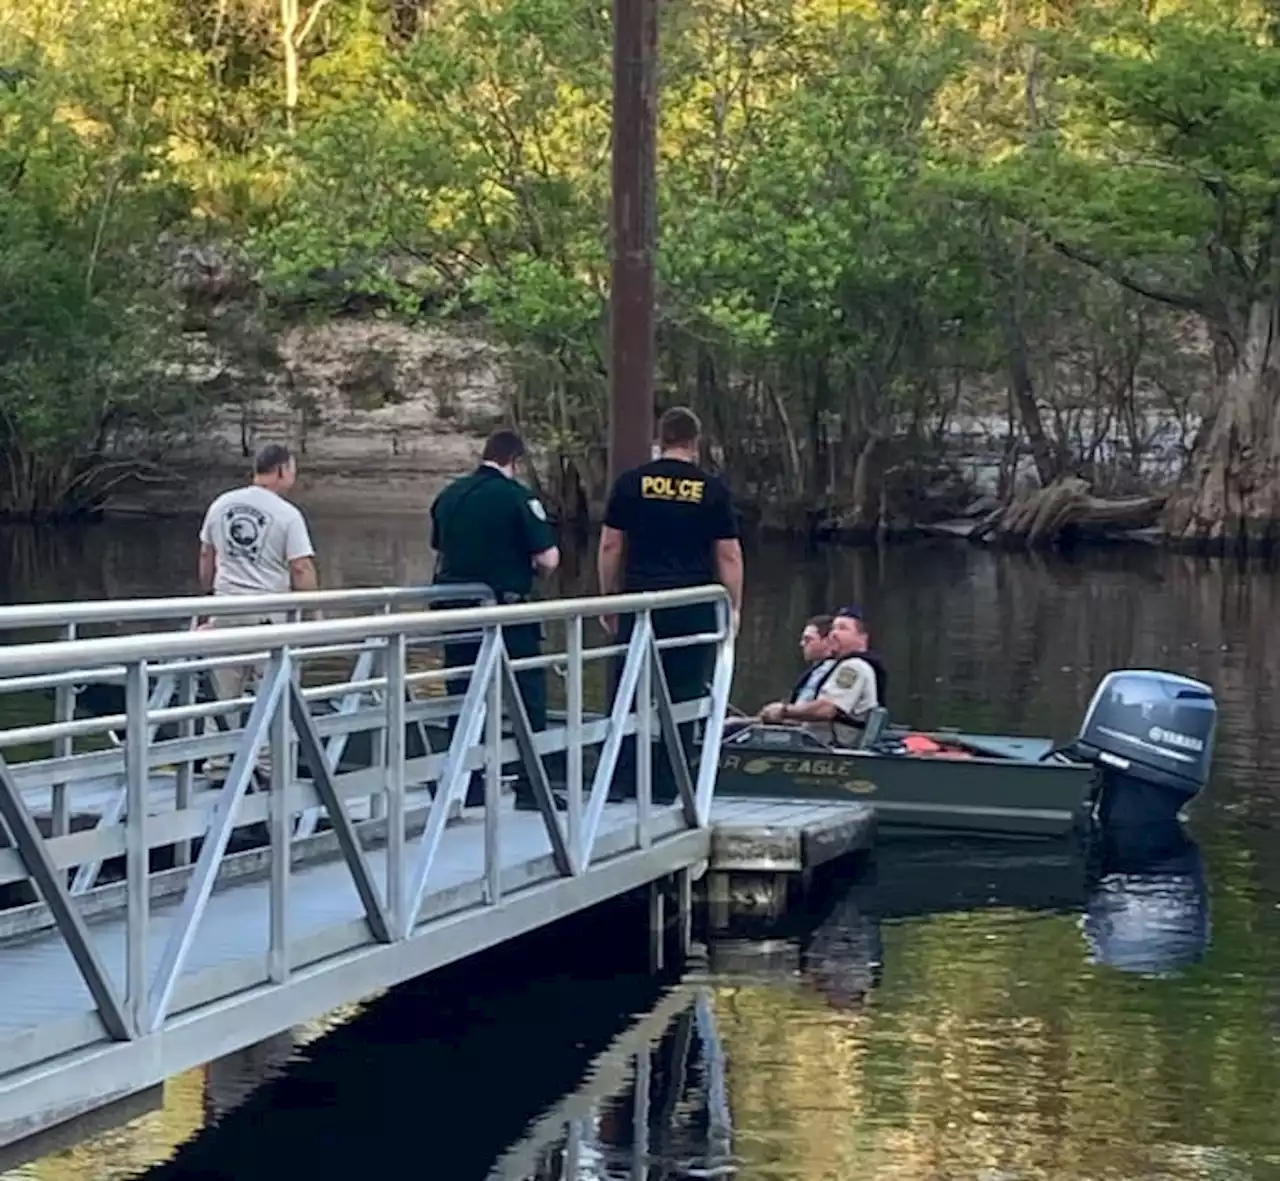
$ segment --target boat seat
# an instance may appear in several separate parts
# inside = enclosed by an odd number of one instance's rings
[[[880,739],[888,725],[889,717],[889,712],[886,707],[877,706],[869,710],[865,719],[862,733],[856,749],[869,749]]]

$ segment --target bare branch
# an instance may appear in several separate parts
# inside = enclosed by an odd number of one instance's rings
[[[1090,252],[1051,237],[1049,241],[1053,249],[1067,259],[1087,266],[1126,289],[1151,300],[1185,311],[1211,318],[1211,311],[1203,299],[1137,279],[1122,268]]]
[[[320,16],[330,0],[316,0],[308,14],[300,30],[295,37],[295,45],[300,48],[313,30]]]

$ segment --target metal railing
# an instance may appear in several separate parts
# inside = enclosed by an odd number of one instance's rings
[[[0,607],[0,636],[5,646],[54,638],[73,642],[87,630],[112,633],[129,628],[129,634],[164,626],[192,630],[201,617],[219,624],[248,617],[298,623],[309,612],[360,614],[422,608],[436,602],[492,605],[496,599],[491,589],[478,583],[449,586],[385,587],[247,596],[185,596],[12,605]],[[55,758],[42,769],[28,768],[23,776],[24,787],[48,787],[51,832],[59,836],[70,831],[69,781],[58,776],[80,746],[120,745],[119,731],[125,724],[123,692],[119,692],[118,708],[92,718],[76,720],[78,699],[87,685],[122,687],[127,677],[123,666],[31,676],[0,686],[0,694],[53,692],[53,723],[0,732],[0,751],[31,743],[50,742]],[[213,680],[219,668],[239,665],[235,659],[157,671],[150,693],[149,707],[156,712],[176,704],[187,708],[217,696]],[[114,824],[124,814],[125,788],[122,769],[112,777],[102,760],[77,763],[100,787],[114,792],[100,815]],[[354,686],[364,685],[373,670],[374,651],[366,644],[332,646],[318,655],[356,660],[349,679]],[[346,731],[326,736],[326,753],[330,768],[338,766],[348,741]],[[81,867],[71,888],[80,894],[95,883],[101,866],[89,863]],[[356,710],[367,695],[357,688],[337,701],[335,712],[342,716]],[[298,834],[314,833],[320,814],[315,808],[297,818]],[[223,719],[238,708],[235,703],[207,715],[205,725],[225,728]],[[185,802],[191,790],[190,775],[179,775],[175,789]],[[190,853],[184,842],[175,852],[180,864],[186,862]],[[226,740],[209,757],[223,757],[230,748]],[[184,735],[194,733],[189,723],[182,723]]]
[[[645,851],[678,832],[708,827],[733,664],[733,638],[727,597],[719,586],[652,594],[375,615],[349,619],[21,644],[0,649],[0,695],[67,676],[124,682],[123,715],[0,730],[0,816],[12,847],[0,851],[0,886],[31,882],[43,902],[23,909],[23,923],[7,930],[59,932],[89,990],[101,1025],[93,1037],[27,1038],[21,1059],[0,1044],[0,1059],[10,1070],[106,1036],[127,1043],[162,1032],[175,1016],[254,985],[285,986],[299,969],[335,956],[416,939],[430,923],[467,906],[498,907],[533,884],[504,861],[501,768],[513,762],[524,770],[545,826],[555,878],[577,878],[631,850]],[[204,912],[225,872],[232,833],[256,826],[267,829],[256,866],[268,879],[266,964],[185,972]],[[301,840],[294,821],[309,810],[322,811],[359,896],[364,918],[358,927],[290,939],[291,880]],[[473,771],[484,773],[483,866],[477,869],[478,896],[456,888],[439,893],[436,877],[447,825]],[[32,807],[33,792],[50,782],[67,785],[74,817],[76,786],[104,773],[124,775],[124,806],[88,831],[42,834]],[[265,666],[255,694],[234,700],[156,705],[158,684],[249,660]],[[697,700],[672,702],[660,651],[692,644],[714,647],[712,682]],[[566,705],[562,719],[535,732],[517,688],[517,672],[556,666],[564,671]],[[8,762],[4,747],[81,736],[87,723],[123,725],[123,748]],[[623,738],[636,734],[635,822],[625,839],[601,826]],[[154,852],[199,841],[195,863],[180,870],[177,911],[168,910],[156,962],[153,900],[165,896],[149,863]],[[93,897],[114,890],[123,896],[123,981],[112,980],[89,920]],[[475,635],[480,649],[470,669],[412,668],[410,649],[461,635]],[[513,625],[550,622],[564,627],[564,649],[521,660],[508,656],[503,630]],[[714,605],[715,629],[698,635],[658,640],[653,612],[698,603]],[[605,713],[591,716],[584,705],[584,673],[594,661],[621,660],[616,692]],[[348,680],[304,687],[306,665],[358,649],[371,659]],[[67,871],[123,858],[124,881],[76,898],[66,884]],[[591,648],[583,641],[586,621],[620,613],[635,615],[628,642]],[[371,734],[367,765],[344,769],[327,755],[325,737],[363,731]],[[652,801],[653,745],[658,739],[670,760],[679,802],[664,809]],[[451,737],[411,755],[405,739],[414,724],[451,728]],[[195,764],[225,750],[231,767],[218,787],[196,781]],[[194,722],[247,708],[247,719],[221,733],[196,735]],[[564,751],[564,823],[560,817],[544,759]],[[701,720],[705,727],[695,769],[687,759],[678,727]],[[463,699],[415,694],[470,672]],[[174,791],[172,807],[153,806],[157,773],[188,789]],[[353,799],[379,798],[379,814],[360,824],[348,812]],[[268,791],[250,794],[254,766],[266,754]],[[369,850],[383,849],[383,873],[375,874]],[[339,714],[331,702],[371,701]],[[589,778],[584,752],[599,748]]]

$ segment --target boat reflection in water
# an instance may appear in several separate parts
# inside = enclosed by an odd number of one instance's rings
[[[1075,840],[1011,845],[1005,841],[939,839],[884,844],[853,882],[834,883],[816,905],[771,938],[716,938],[709,947],[711,969],[720,977],[783,980],[819,991],[834,1008],[855,1008],[894,966],[883,962],[882,924],[928,916],[999,909],[1030,913],[1078,913],[1091,961],[1131,972],[1167,973],[1202,959],[1210,934],[1204,870],[1199,847],[1178,821],[1134,829],[1116,829],[1087,847]]]
[[[884,965],[882,923],[925,916],[1000,908],[1028,911],[1083,911],[1087,896],[1087,863],[1079,841],[1019,842],[938,837],[929,840],[893,841],[881,845],[853,881],[832,880],[804,911],[791,913],[786,925],[764,940],[750,931],[742,938],[715,937],[708,949],[711,970],[721,979],[767,980],[817,990],[834,1009],[858,1008],[893,964]]]
[[[1091,961],[1126,972],[1167,976],[1203,959],[1210,940],[1210,915],[1201,849],[1179,823],[1133,829],[1118,829],[1105,835],[1095,849],[1089,895],[1081,925]]]
[[[1087,860],[1079,840],[1069,838],[1050,842],[1018,842],[939,838],[930,840],[886,843],[876,850],[873,861],[848,891],[859,907],[881,919],[900,919],[1001,908],[1032,912],[1082,910],[1087,896]]]

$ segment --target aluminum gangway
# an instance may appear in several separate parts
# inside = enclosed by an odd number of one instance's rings
[[[718,754],[733,668],[733,632],[727,595],[719,586],[652,594],[428,610],[420,592],[353,592],[345,605],[320,594],[239,605],[246,614],[370,609],[353,617],[12,643],[0,648],[0,718],[45,702],[55,719],[0,729],[0,891],[32,890],[36,900],[0,909],[0,1148],[333,1009],[673,874],[687,876],[707,859]],[[672,702],[659,652],[694,643],[714,647],[714,671],[706,692],[692,702]],[[564,706],[545,731],[533,731],[516,688],[519,671],[552,668],[563,681]],[[652,757],[671,757],[688,722],[702,722],[702,747],[694,765],[672,757],[679,797],[669,806],[652,800]],[[715,631],[659,641],[652,612],[695,603],[715,604]],[[254,693],[233,701],[201,700],[200,685],[214,667],[251,664],[260,670]],[[439,648],[469,636],[479,646],[463,696],[441,692],[446,680],[469,671],[440,668]],[[537,622],[549,633],[543,656],[514,660],[505,651],[504,627]],[[622,804],[608,798],[623,739],[636,734],[636,799]],[[123,687],[121,712],[68,718],[88,685]],[[503,791],[503,772],[518,764],[529,774],[539,810],[516,812]],[[634,612],[637,626],[626,644],[588,645],[602,617]],[[215,599],[172,600],[161,614],[179,624],[214,607]],[[483,807],[461,806],[472,770],[484,777]],[[549,754],[563,763],[563,811],[546,770]],[[0,609],[0,636],[21,632],[20,608]],[[224,780],[208,777],[203,764],[220,755],[231,759]],[[610,661],[621,666],[611,703],[605,685]]]

